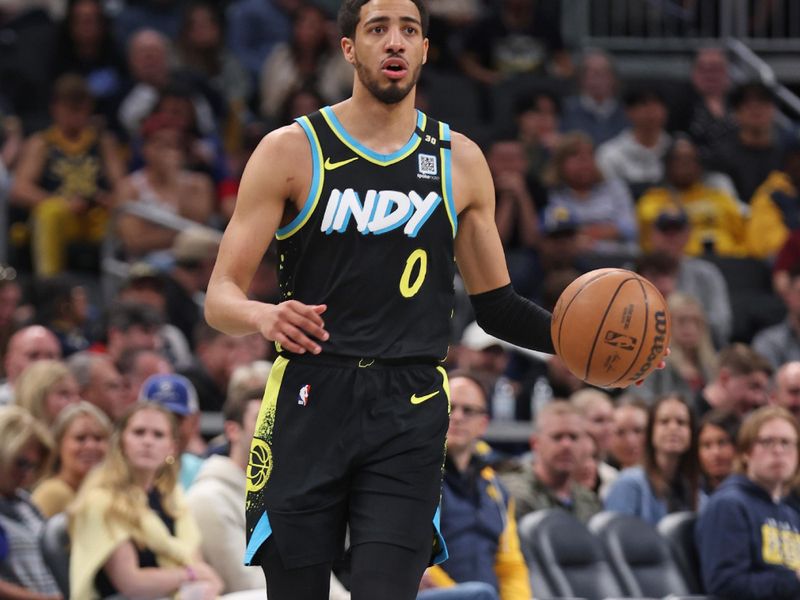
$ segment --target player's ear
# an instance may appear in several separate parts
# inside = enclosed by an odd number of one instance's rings
[[[429,47],[429,39],[426,37],[423,41],[423,51],[422,64],[426,64],[427,60],[428,53]]]
[[[353,65],[355,64],[354,48],[354,41],[352,38],[344,37],[340,40],[340,45],[344,56],[347,61],[348,62]]]

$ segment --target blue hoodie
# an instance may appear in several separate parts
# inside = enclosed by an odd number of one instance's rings
[[[695,533],[703,580],[707,593],[736,600],[787,599],[800,597],[800,580],[794,571],[800,567],[800,516],[783,501],[775,503],[766,490],[742,475],[734,475],[726,479],[708,501],[697,522]]]

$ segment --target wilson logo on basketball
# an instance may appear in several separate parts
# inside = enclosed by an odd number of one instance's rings
[[[605,332],[604,342],[610,345],[621,349],[631,351],[636,349],[637,338],[628,335],[622,334],[610,330]]]
[[[664,354],[668,320],[665,311],[658,311],[654,313],[656,335],[655,335],[645,363],[629,378],[629,381],[638,381],[646,373],[650,370],[654,362],[661,359],[662,355]]]

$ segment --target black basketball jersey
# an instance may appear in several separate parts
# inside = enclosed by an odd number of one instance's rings
[[[323,317],[330,339],[322,344],[323,352],[356,357],[395,359],[413,357],[442,359],[446,354],[453,306],[454,248],[457,220],[452,194],[449,127],[418,112],[417,126],[408,143],[390,155],[379,154],[361,145],[347,133],[329,106],[297,120],[311,144],[313,171],[311,188],[302,210],[292,221],[277,231],[279,281],[283,300],[295,299],[308,304],[328,304]]]

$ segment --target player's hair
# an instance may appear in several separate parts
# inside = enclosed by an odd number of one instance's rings
[[[354,38],[357,26],[360,20],[360,8],[370,0],[344,0],[341,5],[339,10],[337,19],[339,28],[342,36],[348,38]],[[427,37],[429,26],[429,11],[425,0],[411,0],[418,9],[420,16],[423,37]]]

